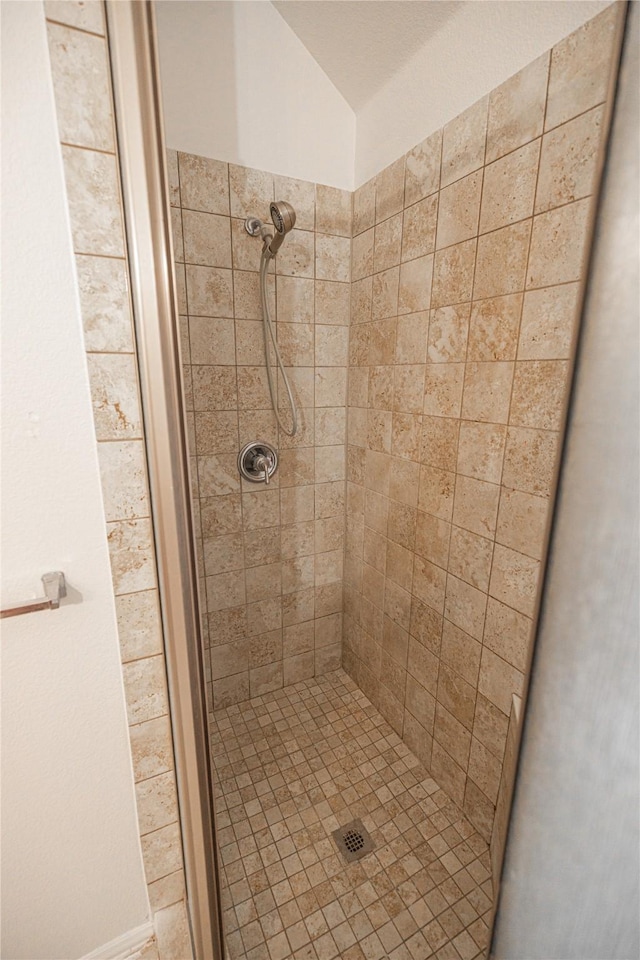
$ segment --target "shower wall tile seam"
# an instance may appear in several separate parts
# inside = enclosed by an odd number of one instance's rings
[[[70,217],[100,468],[117,617],[142,856],[156,935],[154,950],[159,960],[173,960],[177,943],[163,932],[167,910],[183,931],[178,948],[182,957],[191,956],[186,928],[185,894],[163,649],[160,622],[140,400],[131,309],[126,282],[127,258],[117,156],[108,46],[104,34],[86,30],[49,15],[62,12],[50,1],[44,5],[48,29],[51,67]],[[90,168],[74,163],[79,158],[89,165],[93,158],[111,161],[112,184],[90,182]],[[172,840],[155,851],[149,848],[149,837],[168,837]],[[100,130],[112,140],[113,150],[95,142],[95,130]],[[104,25],[104,6],[97,1],[81,15],[95,16],[97,9]],[[74,42],[62,49],[56,46],[68,27]],[[157,873],[174,877],[171,887],[159,888]],[[65,16],[76,17],[79,7],[65,5]]]

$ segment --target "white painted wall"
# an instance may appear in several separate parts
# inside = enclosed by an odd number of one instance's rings
[[[417,51],[357,114],[357,125],[354,182],[359,186],[422,140],[500,84],[609,5],[609,0],[476,0],[461,5],[434,36]]]
[[[473,0],[461,3],[448,18],[442,17],[437,30],[355,114],[303,44],[267,0],[155,0],[157,18],[167,147],[353,190],[606,7],[611,0]],[[311,4],[325,34],[328,22],[343,23],[335,3]],[[368,59],[354,64],[354,74],[370,71],[373,90],[377,64]],[[379,3],[374,27],[379,31],[380,10],[386,7],[385,17],[394,18],[394,3]],[[337,35],[336,47],[348,45],[344,37]]]
[[[258,0],[231,3],[226,0],[161,0],[155,4],[160,58],[167,147],[273,172],[352,190],[355,141],[355,114],[288,25],[268,1]]]
[[[2,957],[8,960],[73,960],[145,922],[149,912],[138,836],[113,599],[88,382],[50,74],[43,8],[40,2],[2,3],[3,166],[2,405],[2,604],[39,595],[41,573],[60,568],[66,571],[76,599],[55,612],[40,612],[2,622]]]

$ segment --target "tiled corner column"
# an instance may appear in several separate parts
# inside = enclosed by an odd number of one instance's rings
[[[171,150],[168,154],[183,354],[195,514],[201,569],[201,601],[211,708],[224,707],[341,666],[345,477],[346,391],[350,281],[351,196],[348,192]],[[269,272],[268,287],[277,339],[298,408],[300,429],[293,439],[279,428],[272,410],[266,375],[258,276],[262,241],[246,234],[244,219],[255,215],[270,224],[269,205],[273,199],[290,201],[297,213],[295,228],[286,238]],[[279,466],[268,487],[241,479],[237,465],[238,450],[252,440],[269,441],[279,452]],[[283,382],[278,376],[278,397],[285,424],[290,418]]]
[[[138,379],[127,279],[127,266],[103,3],[50,0],[45,4],[52,75],[64,165],[99,458],[126,697],[142,852],[156,939],[144,950],[144,957],[165,960],[184,960],[191,954],[184,898],[185,892],[162,635],[159,611]]]
[[[344,667],[445,790],[489,840],[500,781],[512,696],[522,694],[570,371],[577,306],[580,298],[618,9],[609,8],[355,191],[350,343]]]

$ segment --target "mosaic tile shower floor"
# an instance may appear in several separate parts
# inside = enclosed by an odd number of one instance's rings
[[[487,845],[348,676],[341,669],[216,712],[210,724],[222,869],[222,899],[229,960],[365,960],[474,960],[485,956],[492,902],[492,885]],[[374,841],[375,849],[363,859],[347,865],[338,852],[331,831],[359,817]]]

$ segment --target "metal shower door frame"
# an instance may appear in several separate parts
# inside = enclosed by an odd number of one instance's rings
[[[197,589],[197,571],[182,390],[177,308],[154,14],[152,0],[106,0],[108,32],[132,299],[141,391],[166,659],[190,930],[195,960],[223,960],[223,941],[203,660]]]

